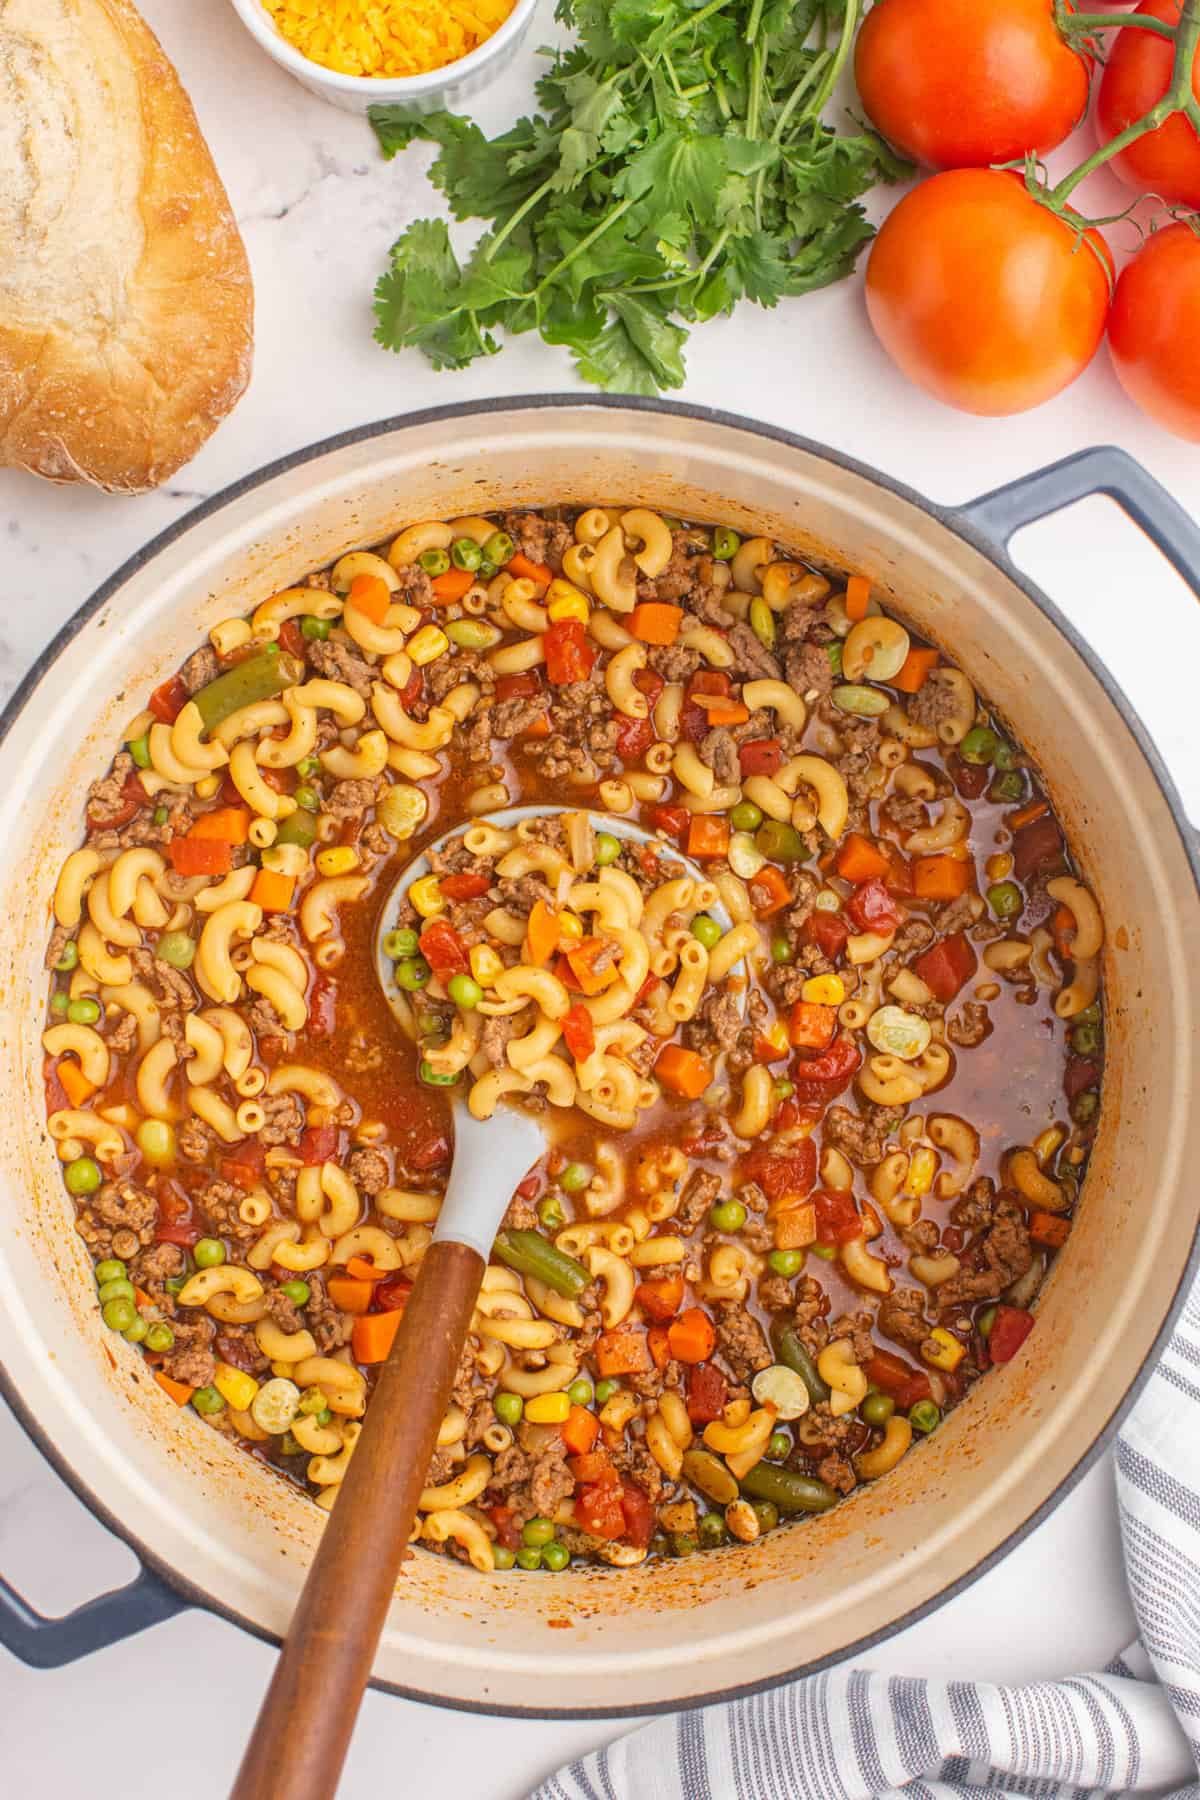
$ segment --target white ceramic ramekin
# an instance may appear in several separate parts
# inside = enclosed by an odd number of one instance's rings
[[[458,109],[509,65],[530,25],[539,0],[518,0],[507,19],[492,36],[467,56],[428,73],[400,79],[353,76],[338,73],[308,59],[279,33],[262,0],[231,0],[242,23],[268,55],[310,91],[346,111],[364,113],[374,104],[401,104],[415,114]]]

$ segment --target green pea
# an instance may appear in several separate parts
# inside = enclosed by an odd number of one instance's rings
[[[790,1434],[782,1430],[777,1430],[769,1437],[766,1453],[767,1457],[772,1460],[781,1461],[787,1458],[793,1448]]]
[[[89,997],[70,1000],[67,1010],[67,1016],[71,1023],[88,1026],[94,1025],[101,1017],[101,1008],[97,1001]]]
[[[740,546],[741,540],[738,534],[728,527],[720,526],[714,529],[712,540],[712,555],[717,560],[728,561],[735,555]]]
[[[744,1226],[747,1216],[747,1210],[744,1204],[736,1200],[729,1200],[715,1205],[711,1208],[709,1218],[715,1230],[727,1233],[736,1233]]]
[[[1006,880],[991,885],[987,890],[987,900],[997,918],[1006,920],[1018,918],[1024,907],[1024,897],[1017,883]]]
[[[328,1427],[331,1423],[334,1416],[331,1409],[326,1405],[320,1412],[314,1415],[317,1424],[322,1427]]]
[[[196,1390],[191,1397],[191,1403],[195,1410],[202,1414],[215,1414],[225,1409],[225,1399],[214,1386],[207,1385]]]
[[[153,1322],[148,1328],[145,1339],[145,1345],[148,1350],[157,1354],[165,1353],[174,1346],[174,1334],[170,1326],[164,1322]]]
[[[568,1397],[572,1404],[581,1407],[590,1407],[594,1398],[594,1390],[592,1382],[586,1377],[580,1377],[570,1385],[567,1391]]]
[[[306,615],[301,618],[300,625],[300,631],[305,639],[322,641],[327,640],[330,634],[331,626],[330,621],[321,619],[311,615]]]
[[[435,1071],[432,1066],[426,1059],[422,1058],[418,1070],[419,1078],[423,1084],[436,1087],[448,1087],[457,1083],[459,1079],[459,1073],[445,1074]]]
[[[776,629],[774,616],[767,602],[760,595],[751,601],[748,617],[752,629],[759,640],[766,648],[771,648],[775,643]]]
[[[986,1341],[990,1335],[996,1319],[998,1307],[994,1304],[985,1308],[978,1316],[975,1323],[980,1336]]]
[[[997,737],[993,757],[993,764],[996,769],[1002,771],[1012,771],[1019,767],[1019,753],[1014,746],[1002,739]]]
[[[166,824],[170,816],[168,807],[164,804],[160,804],[155,808],[152,816],[153,822],[156,826],[162,826]]]
[[[621,845],[618,838],[608,832],[601,832],[596,835],[594,843],[594,856],[597,866],[604,867],[612,864],[617,860],[621,852]]]
[[[420,553],[417,560],[421,568],[431,577],[435,578],[447,572],[450,567],[450,557],[445,549],[435,548]]]
[[[670,1535],[670,1545],[673,1554],[678,1557],[686,1557],[696,1553],[699,1548],[698,1538],[695,1534],[688,1532],[675,1532]]]
[[[493,579],[498,572],[498,566],[485,555],[481,561],[476,574],[477,581],[486,583]]]
[[[1101,1043],[1101,1032],[1098,1023],[1089,1022],[1076,1024],[1069,1033],[1070,1046],[1075,1053],[1082,1057],[1089,1057],[1099,1050]]]
[[[976,726],[969,730],[962,739],[958,747],[958,753],[965,762],[979,766],[990,765],[994,758],[998,742],[996,734],[988,728]]]
[[[843,646],[839,640],[834,640],[825,646],[832,673],[836,679],[843,675]]]
[[[701,913],[693,918],[690,929],[693,936],[707,949],[712,949],[719,941],[723,935],[722,929],[716,920],[707,914]]]
[[[773,963],[780,965],[790,964],[794,956],[793,946],[787,937],[782,935],[776,935],[771,939],[770,952]]]
[[[104,1259],[96,1264],[94,1271],[95,1278],[98,1285],[102,1286],[110,1281],[124,1279],[127,1275],[127,1267],[124,1261],[114,1258]]]
[[[516,1562],[516,1555],[511,1549],[496,1543],[493,1547],[494,1566],[499,1570],[510,1570]]]
[[[568,1193],[582,1192],[588,1185],[592,1177],[592,1170],[588,1165],[571,1161],[558,1177],[560,1187]]]
[[[134,1301],[136,1297],[134,1286],[125,1276],[109,1279],[101,1284],[98,1290],[98,1299],[102,1306],[115,1299],[124,1298]]]
[[[459,973],[451,977],[447,985],[447,993],[452,1002],[463,1010],[469,1011],[475,1009],[483,997],[483,989],[472,977],[463,973]]]
[[[543,1548],[555,1538],[556,1530],[552,1521],[544,1517],[534,1517],[525,1524],[522,1529],[523,1542],[530,1547]]]
[[[860,1414],[866,1424],[876,1427],[882,1427],[895,1411],[895,1402],[891,1397],[880,1392],[872,1392],[865,1397],[860,1406]]]
[[[66,973],[73,971],[78,963],[78,946],[74,940],[70,940],[64,946],[54,965],[56,972]]]
[[[777,1507],[773,1502],[765,1500],[755,1500],[751,1502],[752,1508],[759,1523],[760,1532],[764,1533],[772,1530],[779,1524],[779,1512]]]
[[[306,1416],[318,1416],[326,1408],[326,1397],[323,1390],[318,1386],[313,1386],[304,1391],[298,1404],[299,1411]]]
[[[1094,1087],[1080,1093],[1071,1101],[1069,1111],[1074,1123],[1085,1126],[1095,1118],[1099,1107],[1099,1093]]]
[[[64,1177],[69,1192],[76,1197],[93,1194],[101,1185],[102,1177],[98,1164],[90,1157],[84,1156],[76,1159],[66,1165]]]
[[[795,1084],[788,1079],[778,1078],[773,1082],[772,1089],[774,1098],[781,1102],[791,1098],[795,1092]]]
[[[388,932],[382,940],[382,947],[385,955],[393,961],[411,958],[417,954],[419,947],[419,937],[415,930],[398,928]]]
[[[540,1569],[542,1565],[543,1552],[541,1548],[524,1545],[516,1553],[515,1559],[518,1566],[524,1570],[533,1571]]]
[[[595,1396],[597,1404],[601,1406],[605,1405],[612,1395],[618,1391],[619,1383],[609,1378],[605,1378],[596,1383]]]
[[[931,1433],[940,1422],[941,1415],[938,1407],[931,1400],[922,1400],[909,1409],[908,1418],[914,1429],[924,1434]]]
[[[151,759],[147,733],[143,735],[129,742],[127,748],[136,766],[146,770],[150,765]]]
[[[397,961],[395,965],[395,975],[398,986],[405,991],[418,991],[426,986],[431,976],[431,967],[423,957],[415,956]]]
[[[500,1392],[494,1396],[493,1407],[499,1421],[510,1428],[515,1428],[522,1418],[524,1409],[524,1401],[521,1396],[507,1392]]]
[[[294,1279],[282,1284],[280,1292],[297,1307],[303,1307],[308,1301],[310,1297],[310,1288],[308,1283],[299,1279]]]
[[[498,568],[508,563],[514,553],[515,547],[510,535],[502,531],[497,531],[486,540],[482,548],[484,557]]]
[[[988,796],[993,803],[1005,804],[1019,802],[1024,796],[1025,786],[1023,777],[1019,771],[1011,771],[996,776],[989,787]]]
[[[210,1237],[202,1237],[196,1244],[193,1251],[194,1259],[198,1270],[220,1266],[226,1261],[226,1251],[224,1243],[218,1239]]]
[[[755,832],[763,821],[763,812],[755,803],[742,799],[731,810],[729,816],[731,824],[735,830],[743,832]]]
[[[191,966],[196,952],[196,941],[184,931],[172,931],[160,936],[156,948],[156,954],[158,958],[179,970],[186,970]]]
[[[310,778],[318,773],[321,767],[319,756],[314,753],[303,758],[296,766],[298,776],[304,779]]]
[[[451,562],[459,569],[468,572],[476,572],[483,558],[482,548],[470,537],[460,537],[452,542],[450,549]]]
[[[549,1231],[558,1231],[566,1222],[566,1214],[557,1196],[547,1195],[540,1200],[537,1207],[538,1218],[543,1227]]]
[[[137,1343],[144,1341],[148,1335],[149,1327],[145,1319],[144,1320],[139,1313],[131,1326],[127,1328],[123,1334],[128,1342]]]
[[[102,1308],[102,1317],[106,1326],[115,1331],[124,1333],[133,1325],[137,1317],[136,1305],[132,1298],[119,1297],[109,1300]]]
[[[542,1566],[552,1572],[560,1572],[567,1567],[571,1559],[570,1552],[564,1544],[553,1540],[542,1549]]]
[[[771,1251],[768,1257],[768,1265],[773,1273],[787,1279],[793,1278],[802,1268],[804,1260],[803,1252],[793,1249]]]
[[[716,1547],[726,1542],[728,1537],[728,1530],[720,1513],[708,1512],[700,1519],[698,1527],[698,1536],[702,1545],[707,1548]]]
[[[302,784],[295,789],[294,796],[298,809],[308,812],[317,812],[320,807],[320,795],[315,788],[307,784]]]
[[[835,1246],[815,1244],[811,1247],[814,1255],[828,1262],[836,1261],[837,1251]]]
[[[67,992],[63,990],[58,990],[53,993],[50,1000],[50,1009],[54,1015],[65,1016],[69,1010],[70,1002]]]
[[[770,860],[786,863],[804,860],[811,854],[806,848],[798,830],[789,824],[775,820],[768,820],[756,831],[755,842],[760,852]]]

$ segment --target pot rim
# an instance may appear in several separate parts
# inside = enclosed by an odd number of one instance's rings
[[[0,746],[63,650],[130,578],[187,531],[272,480],[338,450],[422,426],[495,413],[593,409],[665,415],[743,432],[804,452],[890,492],[972,548],[1017,587],[1066,640],[1104,690],[1153,775],[1179,835],[1200,900],[1200,836],[1192,826],[1172,778],[1142,719],[1105,663],[1048,596],[1013,564],[1005,545],[981,530],[962,507],[941,505],[873,466],[787,429],[706,405],[638,396],[557,392],[494,397],[449,403],[356,426],[295,450],[232,482],[172,522],[126,559],[65,622],[27,671],[0,713]],[[890,1623],[835,1652],[761,1681],[724,1686],[680,1701],[651,1701],[623,1707],[523,1707],[452,1698],[372,1676],[368,1685],[383,1692],[454,1711],[538,1720],[642,1717],[726,1703],[853,1660],[930,1615],[975,1583],[1042,1523],[1099,1460],[1148,1381],[1200,1269],[1200,1233],[1196,1231],[1176,1289],[1148,1353],[1091,1444],[1056,1489],[989,1552],[959,1578]],[[280,1645],[281,1637],[215,1599],[143,1543],[136,1532],[101,1503],[27,1407],[5,1366],[0,1362],[0,1392],[30,1439],[79,1500],[169,1589],[193,1606],[225,1619],[265,1642]]]

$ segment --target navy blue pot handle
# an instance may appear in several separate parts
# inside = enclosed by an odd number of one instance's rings
[[[47,1617],[37,1613],[11,1585],[0,1576],[0,1644],[29,1666],[41,1669],[55,1669],[132,1636],[187,1609],[191,1605],[144,1565],[135,1579],[126,1586],[101,1595],[61,1617]]]
[[[1112,498],[1145,532],[1199,598],[1200,594],[1200,526],[1142,465],[1113,445],[1082,451],[985,494],[957,509],[958,515],[985,536],[1005,547],[1016,530],[1076,501],[1098,493]]]

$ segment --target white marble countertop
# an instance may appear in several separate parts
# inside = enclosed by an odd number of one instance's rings
[[[365,124],[311,97],[259,53],[224,0],[142,0],[190,91],[241,223],[256,277],[258,352],[251,390],[199,457],[158,494],[126,501],[0,471],[3,597],[0,601],[0,697],[5,697],[56,630],[121,561],[200,500],[282,453],[365,421],[441,402],[575,387],[568,356],[528,337],[465,373],[435,375],[415,353],[396,359],[372,344],[370,294],[392,238],[411,219],[438,210],[421,149],[385,165]],[[971,420],[938,408],[903,382],[876,348],[855,281],[765,314],[748,308],[693,335],[685,398],[759,416],[864,459],[945,503],[964,499],[1088,444],[1118,441],[1194,510],[1200,508],[1200,457],[1138,416],[1121,395],[1103,357],[1069,393],[1031,416],[1001,421]],[[6,1791],[53,1796],[169,1793],[177,1800],[202,1800],[225,1791],[272,1663],[270,1649],[220,1620],[195,1612],[59,1673],[33,1673],[0,1652]],[[1121,1573],[1110,1464],[1106,1457],[1032,1536],[964,1595],[870,1656],[875,1668],[1010,1680],[1102,1665],[1134,1631]],[[1200,664],[1200,614],[1181,583],[1113,505],[1093,499],[1023,533],[1015,554],[1109,662],[1160,744],[1194,819],[1200,817],[1200,751],[1196,750],[1194,676]],[[623,1729],[617,1722],[536,1723],[460,1715],[371,1693],[364,1707],[342,1790],[346,1796],[434,1789],[447,1800],[515,1800],[552,1767]],[[0,1406],[0,1567],[43,1611],[62,1611],[130,1577],[133,1559],[85,1513]],[[476,109],[485,128],[499,128],[528,103],[533,47]],[[529,44],[549,35],[547,0]],[[548,1664],[541,1695],[553,1703],[553,1668]]]

